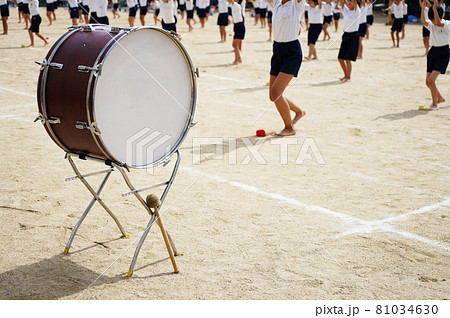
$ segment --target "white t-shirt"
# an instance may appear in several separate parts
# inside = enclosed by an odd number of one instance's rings
[[[372,3],[368,4],[366,3],[367,10],[366,12],[366,16],[374,15],[373,14],[373,5]]]
[[[240,5],[236,2],[234,2],[231,7],[232,9],[232,15],[233,23],[238,23],[243,22],[243,19],[241,5]]]
[[[355,32],[357,32],[359,28],[359,16],[361,11],[359,7],[357,5],[354,10],[349,10],[347,6],[345,5],[344,4],[343,13],[343,20],[344,32],[350,33]]]
[[[185,0],[180,0],[179,3],[181,5],[185,4]]]
[[[76,0],[68,0],[69,7],[72,8],[78,7],[78,4]],[[29,0],[29,3],[31,3],[31,0]]]
[[[85,6],[88,6],[90,1],[88,0],[82,0],[82,4]]]
[[[407,15],[408,13],[408,6],[405,2],[403,5],[403,15]]]
[[[360,7],[361,12],[360,15],[359,24],[367,23],[367,5],[363,6]]]
[[[228,4],[227,0],[218,0],[218,7],[219,13],[227,13],[228,11]]]
[[[333,3],[327,4],[329,3],[323,2],[322,1],[322,5],[323,15],[326,16],[332,16],[332,13]]]
[[[197,0],[196,4],[199,9],[204,9],[206,8],[208,3],[207,4],[207,0]]]
[[[103,17],[107,16],[108,1],[106,0],[94,0],[92,1],[96,3],[96,12],[98,17]]]
[[[450,21],[445,20],[441,20],[441,22],[445,25],[442,27],[435,26],[427,17],[425,21],[429,24],[425,27],[430,31],[430,45],[432,46],[439,47],[444,46],[449,44],[450,36]]]
[[[137,0],[128,0],[126,1],[128,8],[134,8],[137,4]]]
[[[317,4],[315,7],[312,7],[308,5],[306,5],[308,8],[308,19],[310,24],[323,24],[323,23],[322,8],[321,10]],[[296,0],[292,0],[290,1],[294,1]]]
[[[28,0],[28,4],[31,17],[32,16],[39,15],[39,1],[37,0]]]
[[[169,0],[167,3],[161,2],[160,11],[161,18],[163,19],[164,23],[168,24],[175,23],[175,20],[173,12],[174,12],[174,2],[171,0]]]
[[[403,4],[401,1],[397,6],[394,2],[389,8],[394,16],[396,18],[394,19],[399,19],[403,18]]]
[[[193,10],[194,7],[193,0],[186,0],[186,10],[190,11]]]
[[[281,0],[275,0],[274,4],[272,20],[272,24],[273,40],[276,42],[280,42],[282,43],[297,40],[300,32],[300,20],[304,12],[305,8],[305,0],[299,2],[296,0],[291,0],[283,4],[282,4]]]
[[[253,4],[254,8],[259,8],[260,6],[260,1],[256,0],[252,2],[254,3]]]
[[[147,5],[147,0],[139,0],[139,6],[142,7],[146,7]]]
[[[339,2],[333,1],[332,4],[332,12],[335,13],[339,13],[340,11]]]

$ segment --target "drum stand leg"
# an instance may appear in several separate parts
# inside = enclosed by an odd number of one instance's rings
[[[104,171],[106,174],[97,192],[89,184],[84,177],[80,172],[73,161],[70,154],[67,154],[66,156],[74,171],[76,175],[76,178],[80,179],[81,181],[86,187],[94,197],[76,224],[65,247],[64,254],[68,254],[70,248],[73,240],[79,227],[84,220],[88,213],[91,209],[96,201],[100,204],[113,219],[124,237],[130,237],[125,232],[122,226],[117,218],[114,214],[106,205],[99,196],[105,185],[109,177],[113,170],[112,168]]]
[[[130,191],[129,193],[133,193],[147,211],[151,217],[149,222],[141,237],[141,238],[137,246],[127,275],[128,277],[132,276],[137,259],[141,248],[155,220],[160,228],[165,241],[167,250],[171,259],[175,274],[179,272],[174,257],[175,256],[183,254],[178,252],[172,239],[167,231],[163,227],[160,215],[157,213],[157,209],[161,207],[177,173],[181,158],[179,151],[177,151],[177,159],[171,176],[169,180],[162,184],[166,186],[160,199],[161,203],[154,211],[150,208],[142,197],[139,192],[151,187],[147,187],[142,189],[135,189],[127,175],[125,169],[121,166],[114,164],[112,165],[120,171]]]
[[[177,150],[177,159],[171,175],[168,181],[160,184],[139,189],[135,188],[128,177],[126,168],[113,162],[107,163],[113,168],[103,171],[82,175],[73,161],[71,152],[65,155],[77,176],[69,179],[79,179],[89,191],[92,194],[93,198],[75,226],[65,247],[64,254],[68,253],[74,238],[78,229],[93,206],[95,202],[99,203],[113,219],[124,237],[128,237],[118,219],[102,200],[99,196],[103,189],[111,173],[116,168],[121,174],[130,191],[122,195],[134,194],[139,201],[150,215],[150,219],[143,233],[137,246],[127,275],[128,277],[132,275],[141,248],[155,220],[159,227],[163,236],[169,256],[172,262],[174,272],[178,274],[178,269],[174,257],[183,254],[178,252],[172,239],[168,232],[164,228],[158,210],[162,205],[170,189],[179,167],[181,156]],[[161,204],[157,207],[153,209],[148,206],[146,202],[140,194],[140,192],[145,190],[164,185],[166,186],[160,199]],[[96,192],[86,180],[87,176],[98,174],[107,173]],[[84,158],[88,158],[86,155]]]

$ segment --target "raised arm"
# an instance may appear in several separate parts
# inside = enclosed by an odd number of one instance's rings
[[[426,23],[425,14],[425,9],[427,0],[419,0],[419,2],[421,9],[421,22],[426,28],[428,25],[427,21]]]
[[[437,1],[434,1],[433,4],[434,20],[432,21],[434,25],[438,26],[439,27],[444,27],[444,25],[441,21],[441,17],[439,15],[438,17],[437,8]]]
[[[322,9],[322,0],[318,0],[318,6],[321,11]]]

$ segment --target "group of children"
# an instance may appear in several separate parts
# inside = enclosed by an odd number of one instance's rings
[[[261,23],[261,27],[265,27],[264,19],[269,27],[270,41],[273,36],[273,55],[271,59],[270,80],[270,100],[274,102],[286,127],[275,135],[284,136],[295,134],[294,124],[307,114],[292,101],[283,95],[284,91],[293,77],[297,76],[303,59],[303,55],[298,37],[300,33],[301,18],[307,11],[308,25],[307,23],[309,52],[305,60],[317,59],[315,44],[322,32],[324,33],[323,41],[331,38],[328,28],[332,21],[339,22],[341,10],[343,19],[343,33],[338,55],[338,60],[344,75],[340,80],[345,83],[351,80],[352,63],[362,56],[363,48],[362,41],[368,34],[368,28],[373,22],[372,5],[371,0],[250,0],[255,8],[255,24]],[[426,84],[430,91],[432,102],[430,106],[422,109],[431,110],[438,110],[438,104],[445,101],[435,84],[438,76],[446,72],[450,57],[449,41],[450,37],[450,21],[444,21],[444,6],[442,0],[420,0],[421,9],[421,21],[424,27],[423,35],[427,58]],[[183,19],[186,10],[186,22],[191,32],[195,6],[201,26],[204,27],[209,15],[208,8],[209,0],[184,0],[160,0],[154,2],[155,24],[159,15],[163,29],[176,32],[177,14],[178,9]],[[234,34],[232,45],[235,57],[232,64],[242,64],[241,52],[246,30],[245,25],[245,14],[246,0],[218,0],[218,12],[217,25],[219,26],[220,42],[226,42],[226,27],[232,21]],[[72,22],[76,24],[82,12],[84,22],[110,24],[106,14],[107,0],[89,0],[82,0],[81,5],[75,0],[68,0]],[[392,47],[399,47],[400,32],[404,38],[404,29],[407,19],[405,0],[391,0],[390,6],[385,10],[391,12],[394,18],[391,29]],[[29,30],[31,46],[34,45],[33,32],[47,44],[46,39],[38,32],[41,21],[37,0],[21,0],[26,6],[22,5],[22,17],[26,23],[30,22]],[[134,18],[139,7],[143,16],[148,12],[138,5],[138,0],[126,0],[129,7],[129,25],[134,26]],[[9,14],[6,0],[0,0],[4,34],[8,33],[6,20]],[[56,7],[51,0],[47,0],[47,8],[50,24]],[[289,115],[292,110],[295,114],[293,118]],[[141,25],[146,24],[141,18]]]

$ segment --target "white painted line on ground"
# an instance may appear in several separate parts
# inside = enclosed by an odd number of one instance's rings
[[[391,218],[375,221],[367,221],[357,218],[322,207],[318,206],[309,205],[298,200],[290,198],[280,194],[270,193],[262,190],[253,186],[247,185],[240,182],[230,181],[218,176],[191,168],[187,167],[182,167],[179,169],[194,173],[217,182],[225,183],[246,191],[258,194],[290,205],[311,212],[318,212],[335,217],[336,218],[351,226],[356,224],[357,228],[340,234],[336,237],[340,237],[351,234],[368,233],[372,232],[376,230],[382,231],[386,231],[403,236],[407,238],[417,240],[430,245],[450,251],[450,245],[446,243],[435,240],[431,240],[412,233],[397,230],[391,227],[392,220],[388,222]],[[445,200],[445,201],[404,214],[408,216],[415,214],[429,212],[443,206],[450,205],[450,199]],[[401,219],[403,215],[400,215],[392,219]],[[357,226],[359,225],[363,225],[363,227]]]
[[[258,85],[261,83],[252,83],[246,80],[243,80],[234,78],[226,77],[215,75],[208,73],[200,73],[200,78],[202,77],[206,77],[218,79],[226,81],[230,81],[234,82],[250,84]]]
[[[12,105],[4,107],[0,107],[0,112],[10,110],[21,108],[31,107],[32,106],[36,107],[38,105],[35,103],[27,103],[29,104],[24,104]]]
[[[13,72],[2,70],[0,70],[0,72],[9,74],[20,75],[20,73]]]
[[[357,173],[349,172],[345,172],[345,174],[362,179],[368,180],[369,181],[387,186],[389,186],[421,194],[425,194],[430,195],[437,198],[447,198],[442,195],[438,193],[435,193],[429,190],[423,190],[414,188],[410,186],[406,186],[402,184],[396,182],[392,182],[384,181],[376,177],[369,176]]]
[[[377,151],[370,150],[364,149],[367,152],[379,154],[381,154],[384,156],[390,156],[390,157],[406,161],[423,164],[424,165],[435,165],[447,170],[450,170],[450,166],[443,165],[437,162],[427,162],[416,160],[417,159],[407,158],[402,156],[384,153]],[[353,148],[355,147],[347,144],[339,143],[334,143],[336,146],[347,149],[349,148]],[[358,147],[358,151],[359,150],[363,149],[361,147]]]
[[[2,87],[0,87],[1,90],[3,90],[17,94],[21,95],[28,96],[36,98],[36,97],[35,93],[34,95],[23,92],[21,92],[10,89]]]

